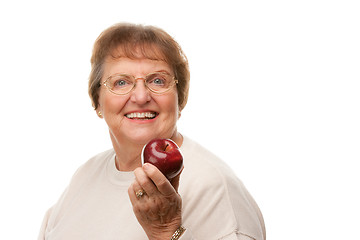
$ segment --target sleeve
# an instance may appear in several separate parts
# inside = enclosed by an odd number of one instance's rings
[[[43,220],[40,230],[38,237],[38,240],[45,240],[45,234],[48,223],[48,221],[50,217],[52,210],[52,208],[50,208],[46,213]]]

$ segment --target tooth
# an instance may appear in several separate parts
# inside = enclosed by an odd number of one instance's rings
[[[132,112],[134,113],[130,113],[125,116],[128,118],[153,118],[155,117],[155,113],[149,112],[140,112],[142,113],[136,112]]]

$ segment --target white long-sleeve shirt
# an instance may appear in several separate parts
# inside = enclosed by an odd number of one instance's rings
[[[127,191],[134,179],[134,172],[122,172],[117,170],[115,164],[115,152],[111,149],[92,158],[79,168],[73,177],[69,185],[58,201],[46,214],[41,229],[38,240],[117,240],[122,239],[141,240],[148,238],[134,215]],[[220,239],[229,240],[248,239],[265,240],[265,231],[264,222],[259,208],[242,183],[224,162],[195,142],[185,136],[181,148],[184,158],[184,168],[180,180],[179,193],[183,200],[182,218],[184,227],[187,229],[180,239],[184,240],[193,239],[202,240]]]

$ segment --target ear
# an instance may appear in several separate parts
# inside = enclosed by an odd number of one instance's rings
[[[97,111],[97,114],[99,118],[103,118],[102,112],[101,111]]]
[[[178,106],[178,120],[179,120],[181,116],[181,112],[183,110],[179,107],[181,106]]]
[[[103,119],[103,114],[101,110],[101,108],[99,105],[98,108],[95,109],[96,112],[99,118]]]

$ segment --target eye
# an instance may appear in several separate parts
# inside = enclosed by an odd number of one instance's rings
[[[125,75],[116,75],[118,76],[113,76],[110,80],[110,85],[112,89],[115,89],[126,88],[133,85],[133,81],[131,81],[131,78]]]
[[[148,84],[154,86],[165,86],[167,83],[167,79],[165,75],[159,74],[153,74],[149,76],[148,75],[147,82]]]
[[[152,81],[152,82],[157,85],[163,85],[165,81],[166,80],[159,78],[157,78]]]
[[[121,79],[114,82],[114,84],[115,88],[117,85],[119,87],[126,86],[128,83],[124,80]]]

